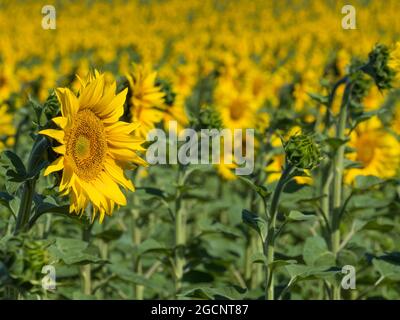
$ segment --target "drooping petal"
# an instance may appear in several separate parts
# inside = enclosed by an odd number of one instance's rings
[[[44,176],[46,176],[54,172],[62,170],[64,166],[64,157],[59,157],[47,167],[44,173]]]
[[[65,117],[55,117],[57,118],[53,118],[52,120],[56,125],[62,129],[65,129],[66,125],[67,127],[68,119]]]
[[[64,131],[60,130],[50,129],[40,130],[39,134],[46,135],[54,139],[60,143],[64,144],[64,135],[65,137]]]

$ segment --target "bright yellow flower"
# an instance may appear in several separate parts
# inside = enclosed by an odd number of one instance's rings
[[[90,202],[93,208],[93,220],[98,212],[101,223],[105,215],[112,215],[115,205],[120,206],[126,205],[126,199],[118,185],[133,191],[134,187],[131,181],[124,176],[124,169],[129,168],[133,165],[146,165],[145,161],[138,156],[137,151],[145,151],[141,145],[144,141],[135,137],[131,133],[139,127],[137,123],[126,123],[119,120],[124,111],[123,106],[126,98],[127,88],[116,95],[116,82],[109,84],[105,81],[104,75],[97,72],[82,80],[78,97],[67,88],[57,88],[56,93],[61,105],[61,116],[52,119],[61,130],[50,129],[42,130],[40,134],[46,135],[56,140],[60,145],[54,148],[54,151],[61,155],[45,171],[45,175],[58,171],[63,170],[61,183],[59,189],[62,194],[70,196],[70,212],[82,213]]]
[[[231,129],[236,129],[255,128],[256,114],[257,108],[254,100],[249,92],[238,89],[233,82],[233,80],[223,80],[221,79],[219,84],[216,89],[215,98],[215,102],[221,117],[224,127]]]
[[[360,162],[363,168],[355,168],[349,169],[345,175],[345,179],[346,183],[351,183],[357,175],[373,175],[382,178],[389,178],[395,176],[400,164],[400,144],[395,137],[386,131],[377,117],[374,117],[369,120],[360,124],[352,133],[350,137],[351,139],[348,145],[355,151],[347,155],[349,159],[355,161]]]
[[[156,85],[157,72],[151,70],[150,65],[134,65],[132,73],[127,75],[131,92],[130,107],[132,122],[137,122],[141,124],[140,128],[134,133],[142,138],[146,138],[148,132],[155,127],[155,125],[162,120],[164,113],[164,98],[165,94],[162,92],[160,87]]]

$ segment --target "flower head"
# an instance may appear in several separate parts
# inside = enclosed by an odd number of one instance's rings
[[[348,155],[348,159],[361,163],[361,168],[351,168],[345,175],[345,180],[347,183],[351,183],[357,175],[373,175],[382,178],[389,178],[394,176],[398,169],[400,162],[400,145],[394,136],[383,129],[380,121],[376,116],[362,123],[351,133],[349,145],[354,151]]]
[[[157,72],[152,71],[149,65],[133,65],[133,72],[127,75],[131,92],[130,102],[129,100],[132,122],[137,122],[141,124],[140,128],[135,133],[135,135],[145,138],[148,132],[155,127],[155,125],[161,121],[163,117],[164,101],[165,94],[157,84],[156,82]]]
[[[392,86],[392,82],[394,78],[395,74],[395,70],[391,68],[389,62],[390,56],[390,52],[388,47],[381,44],[377,44],[369,54],[369,60],[366,66],[363,67],[362,70],[373,78],[377,87],[381,90],[386,89],[390,89]]]
[[[284,143],[284,147],[287,161],[292,165],[300,169],[311,169],[317,166],[321,159],[321,152],[319,147],[312,136],[305,134],[295,134],[290,137],[288,141]]]
[[[56,140],[60,144],[52,149],[60,155],[45,171],[45,175],[62,170],[62,178],[59,189],[62,194],[70,196],[70,212],[82,213],[91,202],[93,209],[93,219],[98,212],[101,222],[105,215],[112,215],[115,205],[121,206],[126,204],[126,199],[118,185],[133,191],[134,187],[131,181],[124,176],[124,169],[136,165],[146,165],[145,161],[138,156],[137,152],[145,150],[141,146],[144,141],[131,135],[138,127],[137,123],[126,123],[119,120],[124,111],[123,106],[126,98],[127,88],[116,95],[116,82],[108,83],[104,80],[104,75],[96,72],[81,80],[81,84],[78,97],[67,88],[57,88],[56,93],[61,106],[61,116],[51,119],[61,130],[51,129],[42,130],[40,134],[46,135]]]

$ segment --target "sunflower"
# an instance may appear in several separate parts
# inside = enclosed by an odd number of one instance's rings
[[[7,106],[5,105],[0,105],[0,151],[6,146],[8,146],[12,144],[13,140],[13,136],[15,132],[15,129],[12,123],[13,119],[12,115],[7,112]]]
[[[58,171],[63,170],[62,177],[59,189],[62,194],[70,196],[70,211],[80,215],[91,202],[93,209],[92,220],[98,212],[101,223],[105,215],[112,215],[115,205],[119,206],[126,205],[126,198],[120,189],[119,185],[129,190],[134,191],[133,183],[124,176],[124,169],[131,168],[135,165],[146,165],[145,161],[138,156],[137,151],[144,151],[142,146],[143,140],[131,135],[139,127],[138,123],[126,123],[119,120],[124,111],[123,106],[126,98],[127,88],[116,95],[116,82],[109,83],[105,81],[104,74],[95,73],[82,80],[78,96],[67,88],[57,88],[56,93],[61,106],[61,116],[51,119],[61,130],[51,129],[41,130],[40,134],[46,135],[56,140],[60,145],[54,148],[54,151],[61,155],[45,170],[45,175]]]
[[[239,90],[233,80],[229,79],[228,80],[222,79],[216,89],[215,98],[216,104],[218,107],[224,127],[231,129],[237,129],[254,128],[256,121],[256,117],[257,107],[251,93],[245,90]]]
[[[160,87],[156,85],[157,72],[152,71],[149,65],[133,65],[133,72],[127,75],[131,92],[130,107],[132,122],[137,122],[141,124],[140,128],[135,133],[135,135],[145,138],[148,132],[155,127],[155,125],[162,120],[164,113],[164,98],[165,94],[162,92]]]
[[[361,168],[352,168],[348,170],[345,176],[345,182],[350,183],[359,175],[371,175],[383,178],[389,178],[396,175],[400,162],[400,145],[395,137],[383,129],[380,121],[376,116],[362,123],[351,133],[349,146],[355,151],[349,154],[348,155],[348,159],[361,163]]]

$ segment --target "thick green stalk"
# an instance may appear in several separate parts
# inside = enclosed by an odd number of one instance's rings
[[[140,245],[141,241],[141,229],[139,225],[138,224],[139,215],[139,211],[136,207],[131,210],[132,216],[132,241],[136,247],[137,246]],[[135,297],[138,300],[143,300],[144,287],[142,285],[136,284],[134,285]],[[139,275],[143,274],[142,273],[142,264],[140,260],[140,257],[136,257],[136,261],[134,263],[134,271]],[[134,194],[133,202],[134,206],[136,206],[138,201],[137,202],[137,198]]]
[[[27,180],[23,184],[22,194],[21,197],[20,206],[18,212],[16,224],[14,234],[17,234],[22,231],[26,230],[30,218],[33,198],[35,191],[37,176],[34,176]],[[48,146],[47,140],[43,136],[38,136],[35,141],[33,146],[29,157],[27,171],[28,175],[32,174],[36,170],[43,158],[43,154]]]
[[[91,295],[92,293],[91,272],[91,266],[89,262],[88,264],[82,265],[80,269],[81,273],[81,280],[82,292],[86,295]],[[84,228],[83,231],[82,239],[87,242],[89,242],[91,237],[91,226],[87,227],[89,228]]]
[[[333,179],[332,205],[333,207],[331,211],[331,249],[336,258],[338,253],[340,244],[340,232],[339,225],[340,227],[339,215],[342,205],[342,195],[344,160],[345,144],[343,144],[337,149],[332,168],[333,172]],[[347,83],[343,97],[336,131],[336,138],[343,140],[345,137],[345,133],[347,118],[347,110],[351,91],[351,87],[350,83]],[[333,288],[333,300],[340,300],[340,287],[335,285]]]
[[[139,206],[139,199],[137,195],[133,193],[132,200],[132,204],[133,208],[130,211],[130,218],[132,234],[132,242],[136,248],[141,244],[142,240],[142,232],[140,224],[139,225],[140,212],[138,208]],[[144,294],[144,286],[135,283],[133,288],[135,299],[139,300],[143,300]],[[134,272],[139,275],[142,275],[143,272],[142,267],[142,263],[140,257],[134,256],[133,266]],[[139,167],[136,171],[134,171],[132,179],[135,185],[139,185],[141,180],[141,174],[140,172],[142,168]]]
[[[16,225],[15,229],[14,234],[18,234],[20,231],[24,231],[29,221],[30,216],[33,197],[35,189],[36,182],[37,181],[33,179],[24,182],[23,187],[22,195],[19,209],[17,217]]]
[[[81,266],[81,274],[82,288],[82,292],[86,295],[91,295],[91,268],[90,264],[86,264]]]
[[[186,243],[186,213],[182,204],[182,189],[184,181],[184,168],[180,166],[179,168],[177,182],[177,189],[175,197],[175,245],[176,249],[175,256],[175,293],[178,294],[181,289],[185,262],[184,253],[184,247]]]
[[[267,300],[274,300],[274,281],[273,268],[269,267],[274,261],[276,233],[275,235],[276,227],[276,218],[277,216],[280,197],[285,185],[288,181],[288,177],[292,172],[294,168],[290,165],[286,164],[285,168],[275,189],[271,203],[270,212],[270,217],[268,229],[268,233],[266,239],[264,243],[264,254],[267,259],[266,273],[265,296]]]

